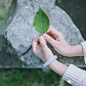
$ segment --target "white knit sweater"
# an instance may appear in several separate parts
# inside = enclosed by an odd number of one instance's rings
[[[65,72],[63,76],[63,80],[67,81],[69,83],[74,86],[86,86],[86,71],[83,70],[79,68],[72,64],[71,63]],[[86,42],[82,42],[81,44],[82,44],[84,55],[84,59],[86,65]]]

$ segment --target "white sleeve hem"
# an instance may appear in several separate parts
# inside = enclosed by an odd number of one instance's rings
[[[65,72],[62,78],[63,78],[63,80],[67,81],[69,83],[74,86],[80,86],[80,80],[79,80],[81,77],[83,70],[80,69],[72,64],[71,63]]]
[[[85,42],[81,42],[81,44],[83,48],[84,56],[84,61],[86,65],[86,40]]]

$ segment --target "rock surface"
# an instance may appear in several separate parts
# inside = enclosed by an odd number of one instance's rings
[[[8,13],[3,21],[1,26],[0,29],[0,40],[3,40],[1,41],[0,42],[0,57],[2,60],[0,62],[0,67],[10,68],[12,67],[19,68],[17,67],[24,68],[43,68],[43,62],[37,57],[32,53],[32,39],[35,37],[40,35],[35,29],[33,26],[34,17],[40,6],[48,16],[50,20],[50,25],[54,27],[59,31],[62,32],[68,44],[69,43],[71,45],[75,45],[80,43],[84,40],[81,35],[79,30],[78,29],[74,24],[70,18],[67,14],[67,13],[57,6],[55,4],[55,0],[21,0],[13,0],[13,1]],[[56,52],[55,51],[52,47],[52,46],[48,44],[51,49],[53,52],[54,53],[58,55],[59,59],[58,59],[59,61],[68,65],[72,63],[78,66],[82,67],[86,66],[84,63],[83,57],[75,57],[71,58],[67,57],[64,57],[60,55]]]

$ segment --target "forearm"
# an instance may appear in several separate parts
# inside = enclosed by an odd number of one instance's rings
[[[67,68],[67,66],[63,64],[56,60],[52,62],[49,66],[49,68],[61,76],[63,76],[63,75]]]
[[[82,70],[75,66],[71,64],[70,66],[69,64],[69,67],[63,64],[56,60],[52,62],[49,66],[51,70],[52,70],[61,76],[64,76],[62,78],[69,83],[74,86],[86,86],[86,76],[85,78],[86,74],[86,71]]]

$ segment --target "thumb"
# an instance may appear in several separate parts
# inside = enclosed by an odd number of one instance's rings
[[[48,34],[44,34],[43,37],[53,46],[56,41],[50,36]]]
[[[43,50],[47,48],[48,48],[46,44],[46,41],[45,40],[41,35],[39,39],[41,47]]]
[[[48,47],[46,44],[46,43],[45,39],[41,36],[39,39],[41,47],[41,48],[46,59],[47,62],[50,58],[54,57],[53,56],[53,53],[52,52]]]

